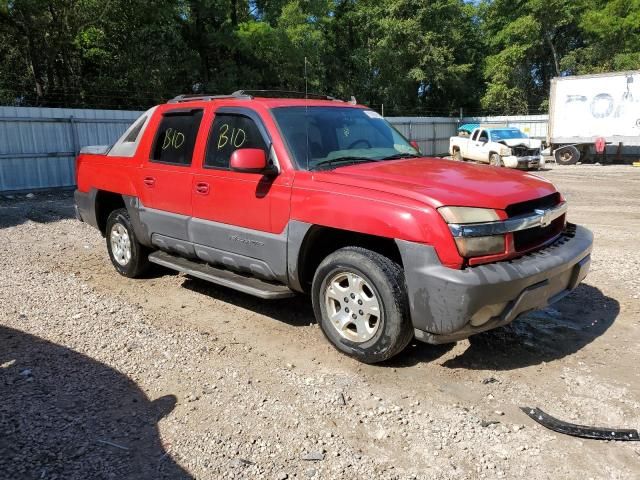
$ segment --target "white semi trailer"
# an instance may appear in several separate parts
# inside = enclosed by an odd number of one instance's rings
[[[640,71],[622,72],[554,78],[551,83],[548,142],[552,153],[559,164],[574,164],[589,153],[590,147],[602,138],[606,144],[625,145],[640,145]]]

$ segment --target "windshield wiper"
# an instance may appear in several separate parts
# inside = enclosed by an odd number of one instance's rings
[[[336,164],[347,163],[362,163],[380,161],[373,158],[368,157],[352,156],[345,156],[332,159],[324,160],[314,165],[310,170],[315,170],[319,167],[328,166]]]
[[[417,158],[421,158],[422,156],[420,155],[408,153],[399,153],[384,157],[380,160],[389,160],[400,159]]]

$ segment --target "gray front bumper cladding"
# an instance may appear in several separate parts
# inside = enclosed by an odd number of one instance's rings
[[[509,323],[522,313],[546,306],[560,299],[576,287],[586,276],[589,268],[593,234],[585,228],[569,224],[559,239],[545,248],[517,259],[472,267],[461,270],[451,269],[441,264],[433,247],[408,241],[397,241],[404,265],[410,305],[411,316],[417,339],[430,343],[449,343]],[[501,313],[479,326],[471,326],[470,321],[472,316],[485,306],[506,303]]]

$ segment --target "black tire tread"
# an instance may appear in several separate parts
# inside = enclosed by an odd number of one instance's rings
[[[390,347],[382,354],[368,355],[364,353],[358,355],[357,358],[364,363],[378,363],[387,360],[401,352],[407,346],[414,336],[414,332],[410,319],[406,285],[404,271],[401,265],[389,258],[377,252],[358,246],[348,246],[340,249],[334,252],[327,257],[321,263],[319,268],[324,264],[330,262],[339,255],[353,253],[360,255],[366,258],[376,265],[380,269],[390,285],[393,300],[402,322],[399,335],[394,340]],[[314,298],[314,302],[318,300]]]
[[[129,278],[138,278],[148,270],[150,266],[148,259],[149,249],[138,242],[132,227],[130,217],[126,208],[121,208],[112,211],[107,218],[106,227],[106,239],[108,252],[111,260],[118,273]],[[116,263],[113,259],[110,244],[110,235],[111,227],[117,222],[119,222],[119,218],[123,218],[126,222],[120,222],[127,228],[132,245],[132,256],[131,261],[126,269]]]

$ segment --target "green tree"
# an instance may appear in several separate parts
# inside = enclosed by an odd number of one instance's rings
[[[488,0],[479,5],[479,14],[482,20],[482,29],[487,54],[484,67],[484,74],[487,81],[487,87],[482,99],[482,107],[487,110],[508,114],[520,114],[535,111],[545,106],[551,79],[563,73],[561,66],[564,58],[579,44],[580,38],[577,22],[580,6],[572,0],[523,0],[516,2],[505,0]]]
[[[2,20],[0,32],[3,54],[0,58],[0,90],[20,103],[55,106],[96,106],[103,107],[135,105],[139,107],[153,102],[161,97],[181,70],[182,62],[173,62],[182,49],[181,41],[175,20],[177,13],[171,0],[113,0],[106,2],[95,0],[15,0],[5,1],[1,10]]]
[[[588,0],[584,2],[579,24],[583,38],[582,44],[567,55],[562,65],[569,71],[577,73],[589,73],[640,69],[640,0]]]

